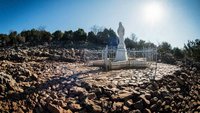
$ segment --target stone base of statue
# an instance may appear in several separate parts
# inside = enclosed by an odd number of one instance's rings
[[[127,50],[124,44],[119,44],[117,49],[116,54],[115,61],[127,61],[128,60],[127,51]]]

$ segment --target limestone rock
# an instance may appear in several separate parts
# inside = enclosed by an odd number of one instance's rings
[[[82,95],[82,96],[87,94],[87,92],[84,88],[80,87],[74,86],[70,89],[70,94],[75,96],[79,95],[77,96],[81,95]]]
[[[79,105],[81,104],[77,104],[73,103],[69,105],[69,108],[73,111],[78,111],[82,109],[83,108]]]
[[[133,97],[133,93],[131,92],[123,92],[118,94],[114,96],[112,96],[113,101],[114,100],[127,100]]]
[[[140,95],[140,97],[144,102],[145,104],[149,105],[150,103],[151,102],[147,99],[146,98],[144,94],[142,95]]]
[[[87,106],[85,107],[89,109],[89,111],[93,111],[98,113],[102,111],[102,108],[91,100],[90,100],[86,98],[84,104]]]
[[[50,112],[53,113],[63,113],[63,111],[64,111],[62,107],[49,103],[47,107]]]
[[[88,99],[92,100],[96,98],[96,94],[94,93],[88,93],[87,95]]]
[[[144,106],[143,107],[143,103],[142,100],[137,101],[135,104],[134,102],[134,107],[135,109],[139,109],[142,110]]]
[[[113,104],[113,108],[111,108],[115,111],[116,110],[122,110],[123,104],[125,103],[121,102],[114,102]]]

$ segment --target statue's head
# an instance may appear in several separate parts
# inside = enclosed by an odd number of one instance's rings
[[[119,22],[119,26],[122,26],[122,22]]]

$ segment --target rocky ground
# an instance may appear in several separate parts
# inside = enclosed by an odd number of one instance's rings
[[[0,112],[12,112],[21,113],[25,112],[44,113],[60,113],[83,112],[125,112],[136,113],[145,112],[149,113],[154,112],[200,112],[200,72],[195,66],[191,67],[170,65],[166,64],[158,63],[158,67],[155,81],[149,80],[149,76],[152,72],[151,68],[142,69],[115,70],[107,72],[102,71],[100,68],[87,66],[82,61],[82,56],[83,52],[80,50],[68,49],[60,49],[36,48],[26,48],[4,49],[0,50]]]

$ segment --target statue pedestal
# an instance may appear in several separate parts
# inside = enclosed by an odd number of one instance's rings
[[[127,61],[128,59],[127,53],[127,49],[126,49],[124,44],[119,44],[117,50],[116,54],[115,61]]]

